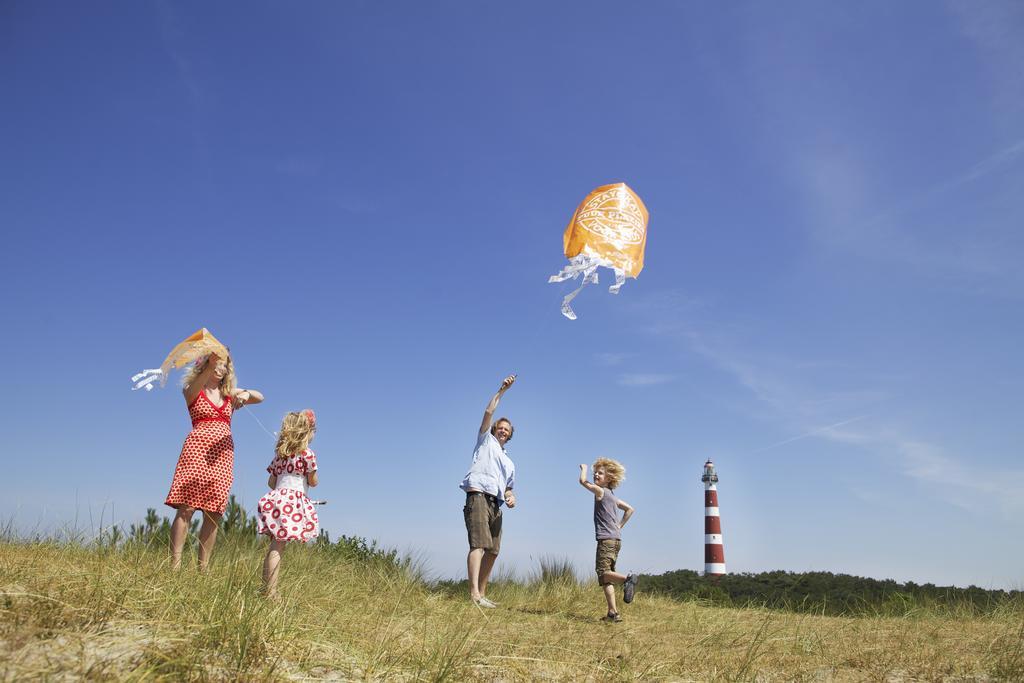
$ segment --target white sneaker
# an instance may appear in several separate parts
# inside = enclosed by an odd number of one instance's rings
[[[482,608],[493,609],[499,606],[485,597],[480,598],[473,601],[477,606]]]

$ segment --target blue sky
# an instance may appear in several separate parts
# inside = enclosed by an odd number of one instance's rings
[[[505,374],[520,374],[499,410],[514,420],[519,507],[507,513],[501,567],[525,573],[543,555],[566,556],[590,572],[593,550],[590,502],[575,480],[578,464],[607,454],[629,469],[621,493],[638,511],[626,529],[621,564],[648,573],[703,566],[702,464],[708,456],[718,464],[726,559],[730,571],[825,570],[911,581],[1020,588],[1024,571],[1024,421],[1020,420],[1024,231],[1024,10],[1014,2],[886,3],[622,3],[372,2],[277,4],[8,2],[0,10],[0,145],[0,213],[7,245],[0,253],[5,462],[18,483],[0,501],[0,516],[26,532],[134,521],[163,501],[189,420],[177,390],[131,393],[129,376],[160,361],[174,343],[204,325],[232,347],[241,384],[263,390],[268,401],[249,410],[273,430],[284,412],[312,406],[318,413],[324,526],[334,535],[355,533],[416,554],[439,576],[461,576],[466,551],[459,490],[484,405]],[[617,296],[589,287],[576,301],[577,322],[560,317],[559,300],[573,285],[545,282],[564,265],[561,234],[576,204],[597,184],[628,181],[651,211],[644,272]],[[262,495],[273,443],[250,415],[235,418],[236,494],[250,506]]]

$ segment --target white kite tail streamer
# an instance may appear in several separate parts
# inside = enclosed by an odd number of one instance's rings
[[[584,252],[570,259],[568,265],[557,274],[549,277],[548,283],[555,283],[578,278],[582,276],[583,280],[579,287],[563,298],[561,309],[562,315],[571,320],[578,319],[570,304],[573,300],[587,284],[599,284],[599,278],[597,268],[602,266],[612,269],[615,275],[615,284],[609,287],[609,292],[616,295],[625,282],[625,272],[620,268],[614,267],[610,261],[592,253]]]
[[[626,275],[623,269],[619,268],[612,268],[615,276],[615,283],[609,287],[609,292],[612,294],[617,294],[625,282]]]
[[[132,376],[131,380],[134,384],[132,391],[143,389],[147,391],[151,391],[155,383],[160,381],[162,385],[165,381],[163,370],[159,369],[146,369]]]

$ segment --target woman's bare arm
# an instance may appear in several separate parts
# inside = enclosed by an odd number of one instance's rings
[[[235,408],[239,408],[248,405],[260,403],[265,399],[261,392],[251,389],[236,389],[233,395],[233,404]]]
[[[183,388],[183,392],[186,402],[190,406],[195,401],[202,390],[213,374],[219,358],[216,354],[211,354],[202,370],[192,381],[189,385]]]

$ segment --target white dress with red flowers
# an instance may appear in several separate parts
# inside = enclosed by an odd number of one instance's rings
[[[316,457],[312,450],[307,449],[301,453],[285,457],[277,456],[266,470],[277,478],[276,488],[263,496],[258,503],[258,533],[280,540],[305,542],[316,538],[319,534],[318,516],[306,493],[308,486],[307,475],[317,470]]]

